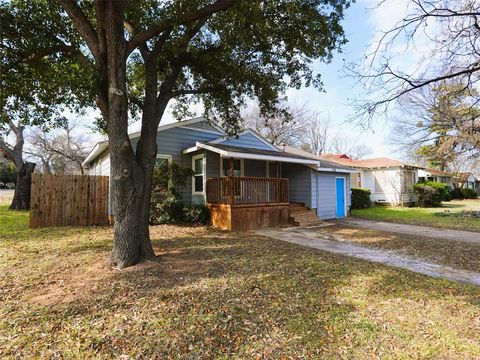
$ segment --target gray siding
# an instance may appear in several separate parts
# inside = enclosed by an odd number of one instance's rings
[[[227,139],[220,144],[240,147],[259,149],[266,150],[273,150],[272,147],[266,144],[250,133],[240,135],[238,138],[233,138]]]
[[[304,203],[308,207],[312,208],[312,188],[311,169],[304,165],[299,164],[283,163],[282,166],[282,177],[289,178],[289,200],[292,202],[299,202]]]
[[[182,151],[187,148],[194,146],[197,141],[204,142],[212,141],[220,136],[219,134],[212,133],[199,130],[185,129],[186,128],[177,127],[162,131],[157,134],[158,154],[163,154],[172,155],[172,160],[186,168],[192,168],[192,154],[183,155]],[[192,179],[190,178],[182,192],[183,201],[188,204],[191,203],[203,203],[203,196],[192,195]]]
[[[219,154],[208,151],[206,153],[207,160],[206,161],[206,174],[207,178],[213,178],[220,177],[220,156]]]
[[[157,136],[158,154],[172,155],[172,161],[177,163],[187,168],[192,168],[192,156],[201,152],[185,155],[181,152],[187,148],[194,146],[197,141],[204,142],[208,142],[218,138],[222,135],[207,131],[202,131],[199,126],[199,130],[190,129],[179,127],[173,128],[158,132]],[[185,187],[181,192],[183,201],[188,204],[193,203],[203,203],[204,201],[203,196],[196,195],[192,196],[192,179],[189,178]],[[136,138],[131,140],[133,148],[135,148],[138,142],[138,138]],[[210,161],[210,164],[214,164],[215,162]],[[207,157],[207,167],[209,162]],[[210,130],[210,125],[207,129]]]
[[[266,163],[265,161],[253,160],[245,159],[244,162],[244,176],[249,177],[266,177]]]
[[[211,124],[206,121],[202,121],[189,125],[185,125],[185,127],[203,130],[216,132],[217,133],[221,134],[218,129],[217,129],[211,125]]]
[[[349,174],[345,174],[321,172],[314,172],[313,177],[315,178],[314,185],[314,189],[316,189],[316,193],[312,196],[317,198],[314,201],[318,216],[322,219],[332,219],[336,218],[336,177],[344,177],[346,186],[346,194],[347,212],[351,202],[350,181]]]

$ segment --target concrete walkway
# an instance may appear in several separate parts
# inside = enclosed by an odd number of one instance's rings
[[[330,252],[340,254],[404,269],[431,276],[464,283],[468,283],[480,286],[480,273],[465,270],[457,269],[447,266],[426,262],[415,258],[397,254],[391,251],[367,248],[351,244],[317,238],[318,234],[309,234],[308,228],[295,228],[293,229],[261,229],[256,231],[257,234],[296,244],[310,247]]]
[[[344,223],[347,225],[352,225],[364,228],[376,230],[412,235],[424,236],[446,240],[453,240],[466,242],[480,244],[480,233],[460,230],[441,229],[423,226],[385,222],[355,218],[350,218]]]

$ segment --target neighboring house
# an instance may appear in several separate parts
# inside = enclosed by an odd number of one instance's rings
[[[369,189],[371,192],[371,201],[378,203],[385,203],[395,205],[405,205],[414,203],[416,199],[412,186],[418,182],[418,171],[420,167],[408,164],[404,162],[388,158],[377,158],[358,160],[352,159],[344,154],[325,154],[320,157],[335,162],[341,165],[350,167],[358,170],[350,176],[351,187]]]
[[[453,176],[451,173],[439,170],[426,168],[422,168],[418,170],[418,180],[421,181],[433,181],[443,183],[451,187],[453,187]]]
[[[203,118],[196,118],[165,125],[159,127],[157,137],[158,150],[157,161],[172,161],[194,170],[194,175],[188,182],[181,195],[185,204],[208,204],[212,213],[212,221],[215,226],[225,229],[249,229],[267,226],[285,225],[288,221],[303,225],[313,225],[321,219],[343,218],[348,215],[350,206],[350,168],[321,159],[309,153],[299,154],[286,151],[273,145],[255,131],[247,129],[236,138],[226,138],[222,129],[209,123]],[[90,168],[90,175],[110,175],[110,162],[108,141],[97,143],[83,164]],[[139,137],[139,133],[132,133],[130,137],[134,149]]]
[[[480,176],[478,176],[472,173],[466,172],[456,173],[454,180],[457,188],[473,189],[474,190],[480,195]]]

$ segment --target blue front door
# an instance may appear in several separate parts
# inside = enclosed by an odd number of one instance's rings
[[[345,216],[345,179],[343,178],[336,178],[336,217],[339,218],[344,218]]]

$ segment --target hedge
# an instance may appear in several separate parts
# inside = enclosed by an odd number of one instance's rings
[[[465,199],[476,199],[478,196],[475,190],[467,188],[463,188],[465,189],[462,189],[462,194]]]
[[[354,209],[361,209],[371,207],[371,202],[370,197],[371,191],[367,189],[359,188],[352,188],[351,191],[351,208]]]

